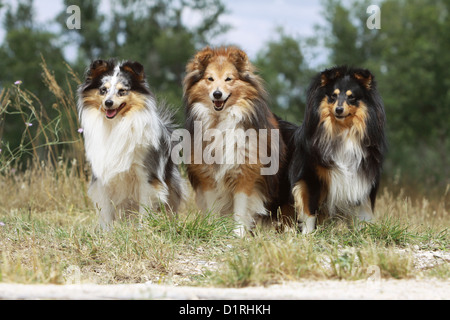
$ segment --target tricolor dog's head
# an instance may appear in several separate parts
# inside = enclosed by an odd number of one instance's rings
[[[348,127],[357,124],[363,126],[368,114],[368,101],[367,97],[371,95],[373,80],[373,76],[368,70],[362,69],[353,69],[345,67],[332,68],[321,73],[320,82],[320,86],[324,96],[320,108],[320,112],[323,120],[329,118],[331,122],[339,126]]]
[[[85,82],[79,89],[82,107],[85,108],[93,107],[98,109],[105,114],[106,118],[112,120],[119,116],[123,116],[132,110],[136,110],[145,107],[146,100],[150,92],[145,79],[144,68],[140,63],[136,62],[126,61],[118,63],[114,60],[96,60],[90,66],[86,74]]]

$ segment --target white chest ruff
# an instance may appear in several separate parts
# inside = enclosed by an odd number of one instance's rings
[[[130,171],[133,167],[142,168],[150,146],[157,146],[159,142],[160,130],[158,126],[152,125],[151,117],[145,114],[135,115],[112,120],[108,120],[97,110],[91,109],[83,111],[82,120],[84,131],[86,155],[88,160],[91,164],[93,175],[105,185],[109,183],[112,179],[123,179],[124,174]]]
[[[327,206],[330,213],[333,214],[337,211],[344,213],[359,205],[367,199],[370,193],[372,186],[372,181],[367,180],[367,175],[362,171],[361,164],[366,154],[359,144],[354,142],[350,139],[344,139],[342,146],[337,151],[332,158],[334,162],[335,166],[330,172],[330,180],[327,198]]]
[[[245,119],[245,115],[241,113],[238,106],[231,106],[219,114],[202,104],[199,103],[194,105],[193,110],[197,117],[202,123],[202,134],[203,140],[206,146],[202,152],[203,156],[202,159],[205,164],[214,165],[214,180],[219,184],[223,181],[225,176],[231,172],[238,175],[239,166],[245,163],[249,158],[249,144],[245,142],[245,133],[241,122]]]

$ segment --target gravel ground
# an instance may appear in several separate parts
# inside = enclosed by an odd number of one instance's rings
[[[351,281],[326,280],[320,281],[307,280],[299,282],[292,282],[264,287],[249,287],[240,289],[230,288],[216,288],[186,287],[174,285],[157,285],[153,283],[110,285],[86,284],[54,285],[32,285],[0,283],[0,300],[5,299],[10,300],[17,299],[24,300],[49,299],[78,300],[105,299],[109,300],[116,299],[126,300],[137,299],[176,300],[319,300],[333,299],[354,300],[366,299],[371,300],[383,299],[392,300],[400,299],[419,300],[450,300],[450,279],[444,280],[431,279],[389,280],[381,279],[375,276],[370,276],[367,280]],[[413,250],[415,268],[425,270],[440,264],[450,263],[450,252],[444,251],[429,251]]]
[[[378,281],[308,281],[288,283],[266,287],[254,287],[235,289],[164,286],[149,284],[113,285],[91,285],[87,284],[73,285],[38,285],[0,284],[0,299],[62,299],[66,300],[113,299],[152,299],[201,300],[205,299],[212,300],[293,300],[300,299],[304,300],[313,299],[370,299],[409,299],[450,300],[450,281],[428,280],[380,280]]]

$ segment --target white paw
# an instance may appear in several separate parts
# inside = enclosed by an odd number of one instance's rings
[[[316,217],[314,216],[309,216],[302,219],[302,220],[300,224],[302,230],[302,234],[306,235],[311,233],[315,230],[316,222]]]

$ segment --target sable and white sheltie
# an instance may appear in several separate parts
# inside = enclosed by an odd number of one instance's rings
[[[100,225],[107,230],[114,220],[122,214],[136,210],[142,215],[149,209],[158,209],[162,203],[175,212],[184,198],[183,180],[177,167],[170,158],[172,145],[171,140],[172,126],[169,113],[156,105],[156,101],[147,84],[143,66],[137,62],[118,62],[114,60],[97,60],[92,63],[86,74],[85,82],[79,87],[78,113],[84,133],[86,156],[92,167],[92,179],[89,194],[98,211]]]
[[[309,233],[315,229],[316,215],[322,212],[327,213],[331,216],[338,214],[355,216],[364,221],[370,221],[373,217],[376,196],[379,185],[381,170],[386,148],[385,131],[385,116],[384,107],[373,76],[368,70],[351,68],[343,66],[322,71],[313,81],[308,91],[307,106],[303,124],[293,134],[293,149],[289,169],[289,176],[292,192],[292,202],[296,210],[298,220],[302,225],[302,233]]]
[[[195,148],[199,148],[204,158],[187,164],[187,168],[189,179],[196,193],[196,204],[205,212],[210,211],[226,214],[233,214],[237,225],[235,232],[242,236],[246,231],[251,231],[259,217],[268,215],[276,205],[279,182],[279,172],[284,160],[285,145],[278,131],[278,121],[268,108],[267,95],[263,87],[261,78],[257,75],[245,52],[235,47],[211,48],[207,47],[196,54],[187,66],[184,82],[184,100],[186,115],[186,129],[191,133],[193,149],[191,159],[195,157]],[[266,174],[261,173],[268,167],[263,154],[269,154],[277,157],[278,165]],[[205,157],[205,153],[219,161],[209,162]],[[239,155],[246,161],[236,161]],[[204,139],[195,139],[200,134]]]

